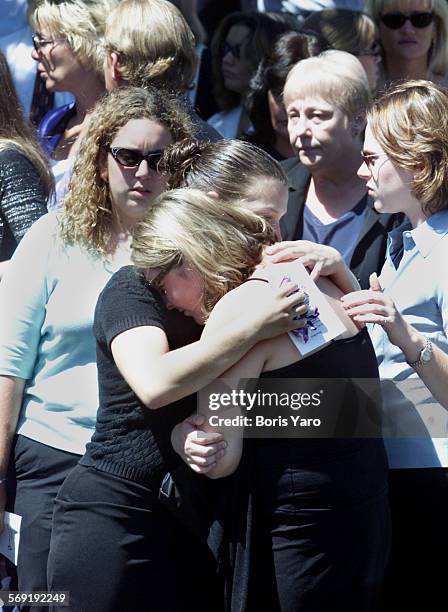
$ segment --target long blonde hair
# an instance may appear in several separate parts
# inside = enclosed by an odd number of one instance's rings
[[[143,89],[137,88],[119,88],[111,93],[98,103],[92,115],[86,135],[83,139],[75,164],[68,191],[62,202],[61,235],[66,242],[74,242],[90,251],[106,255],[110,253],[112,235],[112,208],[108,182],[100,175],[106,163],[107,150],[118,131],[131,120],[145,118],[155,121],[168,129],[174,142],[191,136],[192,128],[191,121],[176,100],[152,88]]]
[[[262,259],[263,245],[274,243],[275,237],[274,232],[268,223],[261,217],[239,205],[225,204],[197,189],[175,189],[161,194],[135,229],[132,245],[132,262],[142,270],[158,270],[160,274],[159,278],[169,271],[185,263],[191,266],[200,274],[204,286],[203,301],[204,314],[207,315],[222,296],[245,281],[252,273],[255,267]]]
[[[38,141],[35,131],[25,119],[23,111],[16,92],[9,67],[4,55],[0,50],[0,150],[15,149],[29,159],[35,167],[39,175],[45,193],[48,197],[53,189],[53,177],[46,157]]]

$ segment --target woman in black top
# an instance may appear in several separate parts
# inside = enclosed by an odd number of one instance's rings
[[[232,517],[225,540],[229,541],[228,563],[234,573],[228,579],[228,610],[235,611],[266,609],[275,612],[338,610],[354,612],[376,610],[389,549],[390,527],[387,497],[387,463],[382,440],[349,438],[352,423],[345,415],[377,414],[365,394],[357,392],[357,379],[368,380],[367,393],[374,391],[378,373],[375,354],[366,330],[358,332],[351,327],[347,336],[302,361],[288,337],[284,336],[259,344],[225,375],[226,391],[240,389],[239,380],[261,377],[257,392],[324,393],[323,407],[317,414],[303,409],[295,413],[288,409],[269,413],[256,407],[249,413],[254,420],[258,414],[288,419],[291,413],[308,417],[317,416],[337,420],[327,439],[322,439],[316,427],[291,434],[292,428],[257,429],[254,435],[268,438],[244,440],[244,465],[239,471],[238,497],[228,514]],[[202,432],[192,432],[185,441],[178,426],[173,439],[179,452],[196,470],[214,478],[229,476],[238,465],[242,449],[237,427],[218,427],[210,419],[210,415],[235,416],[235,413],[204,412],[207,418],[200,430],[222,432],[228,446],[223,457],[216,454],[210,468],[208,454],[200,455],[196,443]],[[239,310],[259,282],[229,294],[216,307],[208,324],[210,330],[222,324]],[[203,392],[206,397],[223,390],[217,385]],[[320,285],[324,291],[333,293],[334,289]],[[271,439],[289,435],[286,439]]]

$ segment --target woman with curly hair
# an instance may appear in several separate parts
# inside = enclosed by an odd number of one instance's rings
[[[47,212],[47,199],[53,189],[53,180],[44,154],[40,147],[35,134],[25,120],[14,86],[6,58],[0,50],[0,263],[0,279],[7,263],[25,233],[36,220]]]
[[[18,566],[18,580],[20,590],[46,590],[46,570],[54,498],[68,471],[76,464],[93,432],[98,401],[95,346],[92,330],[94,307],[100,291],[111,275],[129,260],[130,242],[134,226],[154,199],[165,188],[165,180],[157,171],[157,163],[165,146],[190,134],[190,122],[178,106],[155,91],[130,88],[117,91],[98,105],[79,153],[71,182],[60,213],[50,213],[36,222],[18,247],[2,282],[0,292],[0,389],[2,422],[0,449],[0,490],[2,511],[6,502],[6,481],[9,462],[8,487],[9,509],[22,516]]]

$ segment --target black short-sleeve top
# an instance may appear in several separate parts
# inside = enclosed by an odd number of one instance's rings
[[[96,306],[93,328],[97,343],[97,357],[99,392],[99,406],[95,432],[81,461],[82,465],[93,465],[98,469],[139,482],[156,485],[167,470],[171,469],[180,461],[170,444],[170,433],[175,424],[196,410],[196,399],[194,395],[161,408],[153,410],[143,404],[119,372],[111,353],[111,343],[116,336],[130,329],[141,326],[154,326],[166,331],[167,319],[167,310],[158,292],[146,283],[144,276],[132,266],[126,266],[113,275],[101,293]],[[152,365],[148,364],[148,377]]]

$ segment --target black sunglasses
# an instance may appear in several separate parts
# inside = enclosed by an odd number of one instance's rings
[[[227,42],[224,42],[222,46],[222,57],[223,57],[229,53],[236,59],[240,59],[241,54],[241,50],[242,44],[240,43],[236,45],[232,45]]]
[[[409,15],[399,12],[395,12],[393,13],[388,13],[381,16],[382,23],[388,28],[394,30],[399,29],[409,20],[413,27],[420,29],[426,28],[432,23],[434,16],[432,12],[414,12]]]
[[[158,169],[158,165],[163,154],[163,150],[155,151],[143,154],[139,151],[118,147],[106,147],[107,151],[113,156],[117,163],[125,167],[132,168],[139,167],[142,161],[146,160],[150,169],[157,171]]]

